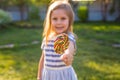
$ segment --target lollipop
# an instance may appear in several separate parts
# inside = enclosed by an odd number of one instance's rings
[[[59,54],[63,54],[66,49],[68,48],[69,44],[69,40],[67,34],[60,34],[56,39],[54,42],[54,48],[55,52]]]

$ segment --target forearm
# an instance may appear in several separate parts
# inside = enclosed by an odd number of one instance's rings
[[[71,41],[67,50],[66,49],[64,53],[61,57],[61,58],[66,64],[67,65],[71,65],[72,63],[75,52],[75,50],[74,46],[72,42]]]
[[[66,49],[64,54],[71,55],[72,57],[75,53],[74,43],[71,41],[70,40],[69,46],[67,50]]]
[[[39,62],[38,69],[37,79],[40,80],[41,80],[43,67],[44,67],[44,54],[42,53],[41,57]]]

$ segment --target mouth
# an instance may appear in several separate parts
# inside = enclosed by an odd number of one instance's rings
[[[65,27],[56,27],[57,30],[61,30]]]

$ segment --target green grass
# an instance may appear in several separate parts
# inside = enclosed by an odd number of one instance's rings
[[[36,80],[37,68],[38,63],[40,55],[40,51],[39,47],[41,46],[37,45],[34,45],[36,46],[23,47],[19,48],[9,49],[1,50],[0,53],[0,80]]]
[[[120,44],[120,24],[108,23],[78,23],[74,25],[75,31],[78,36],[78,37],[77,43],[78,49],[77,53],[75,57],[75,61],[73,65],[74,66],[78,76],[79,80],[119,80],[120,78],[120,48],[116,48],[111,45],[116,44]]]
[[[31,21],[19,21],[12,23],[15,25],[17,26],[15,27],[25,28],[23,27],[30,28],[39,28],[43,25],[43,21],[41,20],[33,20]]]
[[[9,26],[10,28],[0,30],[0,45],[8,44],[15,43],[15,44],[26,43],[26,42],[29,43],[33,41],[34,40],[40,40],[42,33],[41,34],[42,30],[42,26],[41,28],[34,29],[32,29],[26,28],[28,29],[24,28],[17,28]]]
[[[120,35],[119,37],[120,31],[120,24],[118,23],[100,23],[96,22],[94,23],[75,23],[74,28],[74,30],[78,37],[77,42],[77,49],[78,47],[76,54],[74,58],[73,66],[77,74],[78,78],[78,80],[120,80],[120,47],[113,47],[113,44],[120,44]],[[0,45],[13,43],[17,45],[18,45],[18,46],[11,49],[5,48],[7,49],[0,49],[0,80],[36,80],[37,70],[38,66],[39,58],[41,54],[40,46],[42,38],[42,36],[41,38],[43,28],[30,29],[24,28],[9,27],[9,28],[4,29],[0,30]],[[40,41],[40,44],[26,46],[24,47],[19,47],[20,42],[21,43],[29,43],[33,41],[33,40],[37,40]]]

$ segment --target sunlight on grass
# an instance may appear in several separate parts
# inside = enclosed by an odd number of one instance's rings
[[[120,74],[109,74],[111,75],[107,75],[106,78],[106,79],[113,80],[119,80],[120,78]]]
[[[120,76],[120,70],[119,65],[120,67],[119,58],[119,49],[113,48],[110,44],[116,39],[119,39],[119,36],[117,32],[118,31],[120,30],[108,29],[108,31],[104,30],[100,30],[100,32],[96,32],[96,30],[92,30],[93,26],[86,26],[81,27],[77,25],[76,25],[77,31],[76,31],[78,35],[77,45],[78,47],[77,53],[75,57],[75,61],[73,65],[77,73],[78,77],[79,80],[119,80],[120,78],[119,74]],[[109,45],[105,45],[106,44],[106,40]],[[110,33],[109,33],[105,33],[109,31]],[[111,34],[111,31],[113,33]],[[113,41],[111,39],[112,37]],[[113,37],[114,35],[114,39]],[[116,40],[118,41],[120,40]]]
[[[5,55],[5,52],[3,56],[2,54],[4,53],[0,52],[0,80],[21,80],[20,76],[19,78],[20,75],[18,74],[21,74],[15,71],[13,66],[14,66],[16,62],[13,58],[13,56],[9,55]],[[10,53],[9,52],[9,54],[10,54]],[[14,75],[14,76],[13,77],[13,75]],[[2,77],[1,78],[1,76],[2,76]]]
[[[120,47],[113,47],[112,44],[120,44],[120,25],[115,23],[110,23],[112,24],[106,23],[76,23],[74,26],[74,30],[78,37],[77,42],[77,49],[76,54],[74,57],[74,59],[73,66],[77,74],[78,78],[78,80],[120,80],[120,53]],[[10,48],[0,49],[0,80],[36,80],[38,64],[41,53],[40,45],[42,40],[42,32],[43,28],[37,29],[31,29],[12,27],[10,27],[6,29],[0,31],[0,45],[12,43],[18,45],[13,48]],[[30,43],[34,40],[40,41],[41,42],[35,45],[29,45],[24,47],[20,47],[19,44],[24,43]]]
[[[29,43],[35,40],[38,40],[39,41],[41,37],[40,33],[41,34],[40,32],[42,32],[42,29],[38,30],[40,29],[26,29],[22,28],[24,29],[20,28],[17,28],[10,26],[10,28],[2,31],[0,31],[0,45],[9,44],[18,44],[25,43]]]
[[[10,56],[6,55],[6,56],[1,54],[0,52],[0,70],[1,68],[0,72],[1,70],[4,71],[1,69],[10,69],[8,68],[15,64],[15,62],[12,58],[12,56]]]
[[[0,80],[36,80],[37,68],[38,63],[40,55],[40,48],[39,50],[40,45],[36,45],[36,46],[17,48],[11,49],[1,50],[0,53]],[[31,50],[33,51],[30,51]]]
[[[113,64],[110,64],[112,65],[108,64],[104,63],[104,62],[101,64],[97,63],[93,61],[89,61],[91,62],[85,63],[86,64],[84,65],[88,67],[96,70],[104,73],[116,73],[120,74],[119,70],[120,72],[120,66],[119,68],[120,64],[115,64],[117,63]]]
[[[89,62],[84,64],[85,66],[95,70],[99,72],[101,72],[105,74],[106,75],[105,78],[111,78],[109,77],[114,78],[120,78],[120,76],[117,75],[120,75],[120,71],[119,73],[120,69],[120,64],[115,63],[109,64],[104,63],[104,62],[100,64],[101,63],[97,63],[94,61],[89,61]]]
[[[101,31],[102,30],[106,30],[108,29],[104,26],[102,26],[98,27],[100,26],[96,26],[92,28],[94,29],[93,30]]]
[[[111,31],[115,30],[119,31],[120,29],[120,27],[118,26],[110,26],[112,27],[104,26],[93,26],[92,29],[98,31]]]

